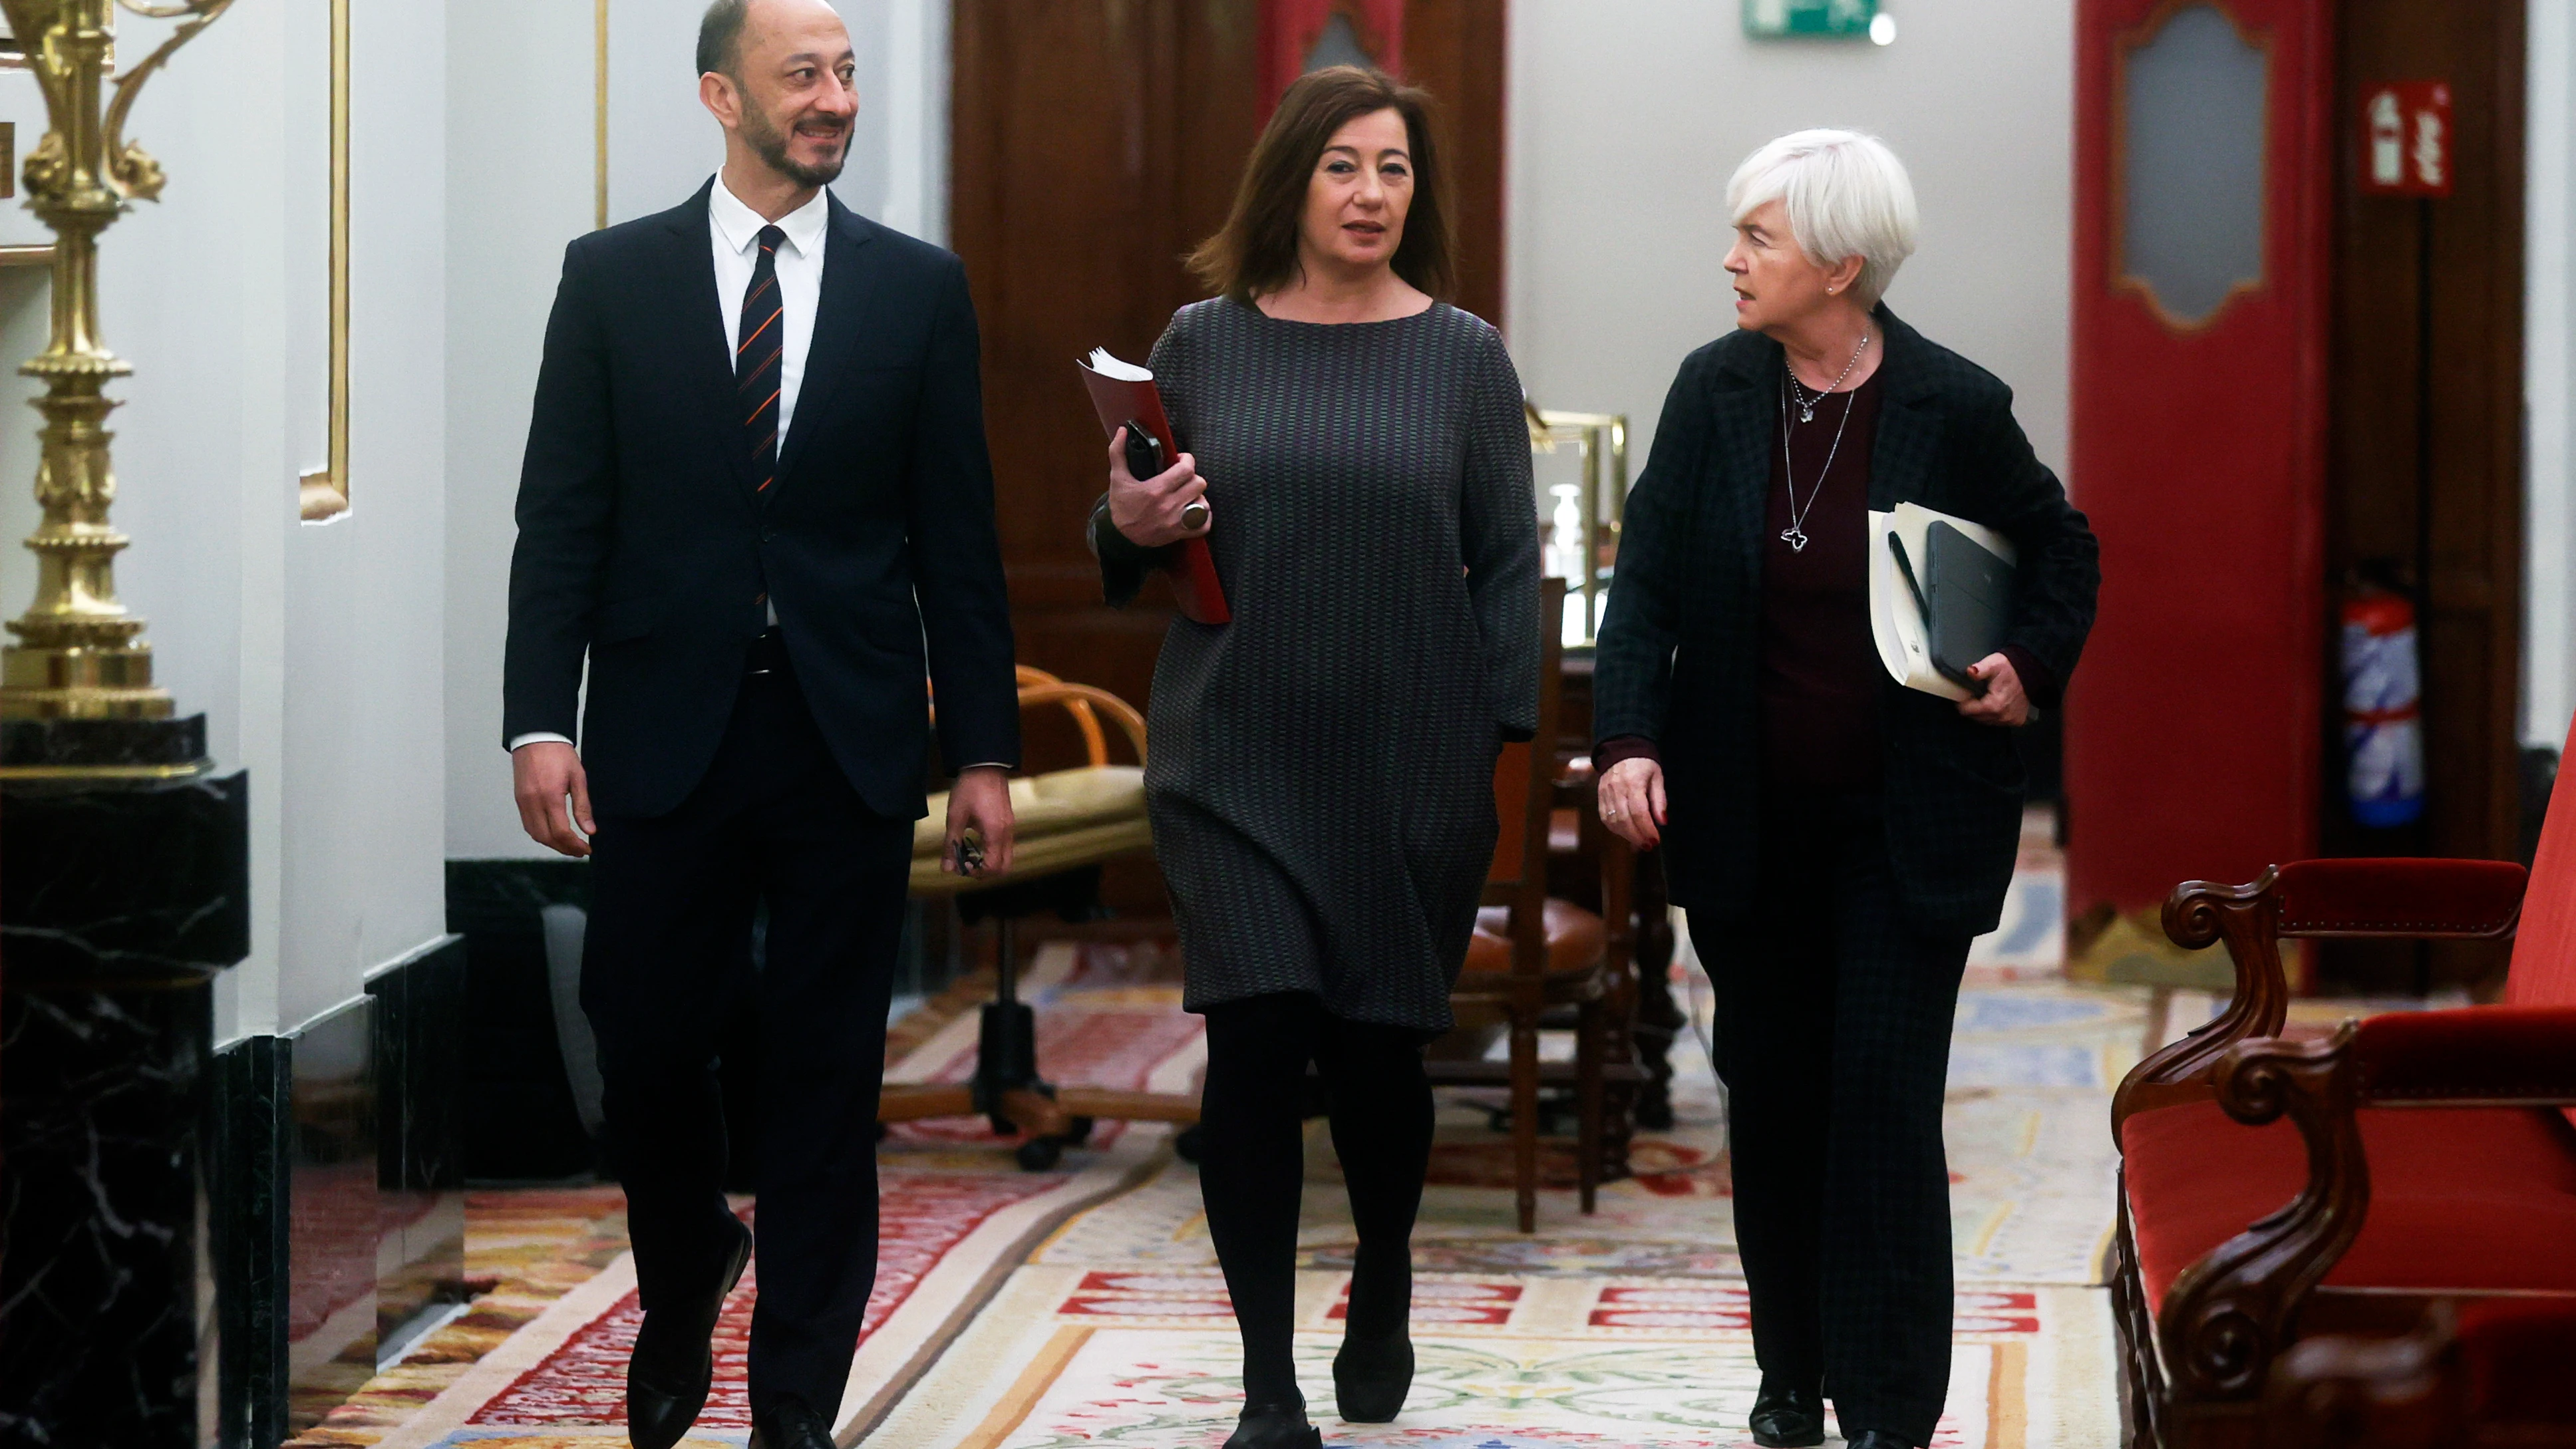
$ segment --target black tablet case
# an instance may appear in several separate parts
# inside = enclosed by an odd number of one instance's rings
[[[1932,663],[1944,676],[1964,682],[1969,667],[1998,651],[2004,639],[2013,591],[2013,566],[1952,525],[1935,519],[1926,529],[1928,642]]]

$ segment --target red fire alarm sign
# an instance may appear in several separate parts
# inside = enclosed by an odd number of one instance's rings
[[[2366,194],[2442,197],[2452,195],[2451,87],[2442,81],[2387,82],[2366,89],[2363,101],[2363,142],[2359,189]]]

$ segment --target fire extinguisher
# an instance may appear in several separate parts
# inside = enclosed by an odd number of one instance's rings
[[[2405,825],[2420,819],[2424,808],[2424,765],[2420,713],[2420,676],[2415,608],[2407,596],[2366,586],[2347,598],[2341,609],[2345,725],[2348,765],[2347,787],[2352,817],[2363,826],[2383,828]]]

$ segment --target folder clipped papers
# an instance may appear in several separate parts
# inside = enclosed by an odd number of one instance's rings
[[[1899,685],[1952,700],[1972,699],[1978,691],[1965,681],[1966,668],[1998,650],[2008,627],[2017,555],[2011,542],[1985,526],[1908,502],[1888,512],[1870,511],[1870,605],[1873,636],[1884,668]]]

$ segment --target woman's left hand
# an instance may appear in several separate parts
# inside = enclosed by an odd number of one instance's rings
[[[2014,667],[2005,655],[1997,652],[1971,666],[1967,672],[1985,684],[1984,694],[1959,702],[1958,708],[1962,715],[1974,721],[2006,727],[2019,727],[2028,721],[2031,707]]]

